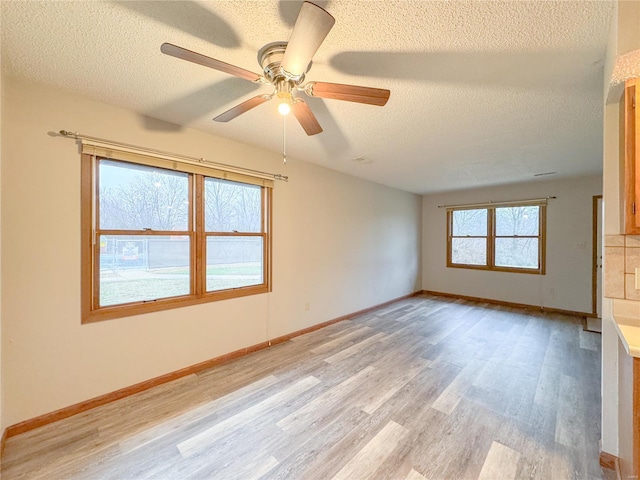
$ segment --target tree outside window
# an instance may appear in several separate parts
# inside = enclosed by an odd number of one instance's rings
[[[447,228],[448,250],[447,263],[449,267],[482,269],[544,274],[544,237],[545,205],[529,205],[503,206],[497,205],[485,208],[466,208],[450,209],[447,213]]]
[[[89,263],[91,268],[86,270],[83,282],[84,302],[83,317],[110,318],[175,306],[269,291],[269,221],[267,217],[270,189],[263,186],[222,179],[186,171],[177,171],[146,165],[84,155],[83,160],[83,175],[92,177],[92,183],[83,183],[83,238],[94,245],[83,247],[83,263]]]

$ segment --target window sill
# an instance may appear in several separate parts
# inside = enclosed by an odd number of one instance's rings
[[[270,290],[267,285],[258,285],[256,286],[244,287],[235,289],[208,293],[199,297],[194,296],[176,297],[152,301],[106,307],[83,312],[82,319],[82,324],[93,323],[101,321],[155,312],[199,304],[207,303],[259,294],[268,293]]]
[[[499,267],[492,267],[475,265],[457,264],[447,264],[447,268],[452,268],[467,269],[489,271],[511,273],[526,274],[545,275],[544,269],[523,269],[519,268]]]

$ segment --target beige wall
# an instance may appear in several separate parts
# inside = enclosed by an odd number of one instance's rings
[[[584,312],[592,312],[592,197],[602,193],[602,176],[590,176],[563,180],[543,181],[423,196],[423,252],[422,283],[423,289],[524,304]],[[536,275],[451,268],[446,268],[446,210],[437,205],[462,204],[539,198],[554,196],[558,198],[549,200],[547,211],[546,275]]]
[[[2,105],[2,318],[3,329],[2,374],[5,400],[2,406],[2,427],[251,345],[420,290],[421,197],[341,174],[292,158],[284,168],[279,155],[196,131],[166,132],[146,130],[142,119],[136,114],[59,91],[5,80],[5,95]],[[80,161],[74,141],[46,134],[67,128],[100,137],[289,175],[289,183],[277,182],[274,195],[273,293],[84,325],[80,324]]]
[[[618,2],[618,16],[617,39],[617,55],[621,55],[640,48],[640,3],[636,0],[626,0]]]
[[[619,151],[620,131],[619,115],[620,111],[618,104],[620,89],[614,89],[619,95],[613,95],[608,86],[618,58],[626,53],[640,48],[640,1],[621,1],[616,3],[616,7],[612,21],[611,34],[605,62],[605,91],[603,97],[604,120],[603,129],[603,166],[604,234],[621,234],[624,228],[622,202],[624,186],[624,173]],[[624,454],[624,445],[620,445],[620,439],[625,437],[624,427],[630,426],[630,419],[620,418],[623,412],[619,406],[625,402],[618,393],[625,390],[624,379],[620,380],[620,359],[625,359],[626,353],[621,347],[612,319],[612,308],[611,299],[603,298],[602,369],[602,450],[615,455]],[[603,268],[606,273],[607,267],[606,261]]]

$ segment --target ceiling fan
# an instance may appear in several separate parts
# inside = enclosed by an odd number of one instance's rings
[[[274,91],[269,94],[258,95],[239,104],[214,118],[217,122],[226,122],[275,97],[279,100],[278,111],[285,116],[290,110],[308,135],[314,135],[322,132],[322,128],[306,102],[294,93],[300,91],[312,97],[341,100],[380,106],[385,105],[390,95],[390,90],[350,85],[321,82],[311,82],[303,84],[305,77],[311,66],[313,56],[335,23],[335,19],[326,11],[317,5],[304,1],[288,42],[273,42],[262,47],[258,53],[258,61],[263,70],[263,74],[257,74],[247,70],[169,43],[162,44],[161,49],[162,53],[218,70],[252,82],[274,86]]]

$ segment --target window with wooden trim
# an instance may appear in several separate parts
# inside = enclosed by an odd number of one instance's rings
[[[235,175],[232,180],[223,178],[225,173],[196,166],[183,166],[163,159],[145,161],[132,155],[125,160],[82,154],[82,302],[83,322],[88,322],[261,293],[270,292],[271,250],[271,189],[268,181]]]
[[[479,208],[469,207],[451,208],[447,210],[447,267],[466,268],[540,274],[544,274],[545,262],[546,204],[521,204],[515,205],[506,204]]]

